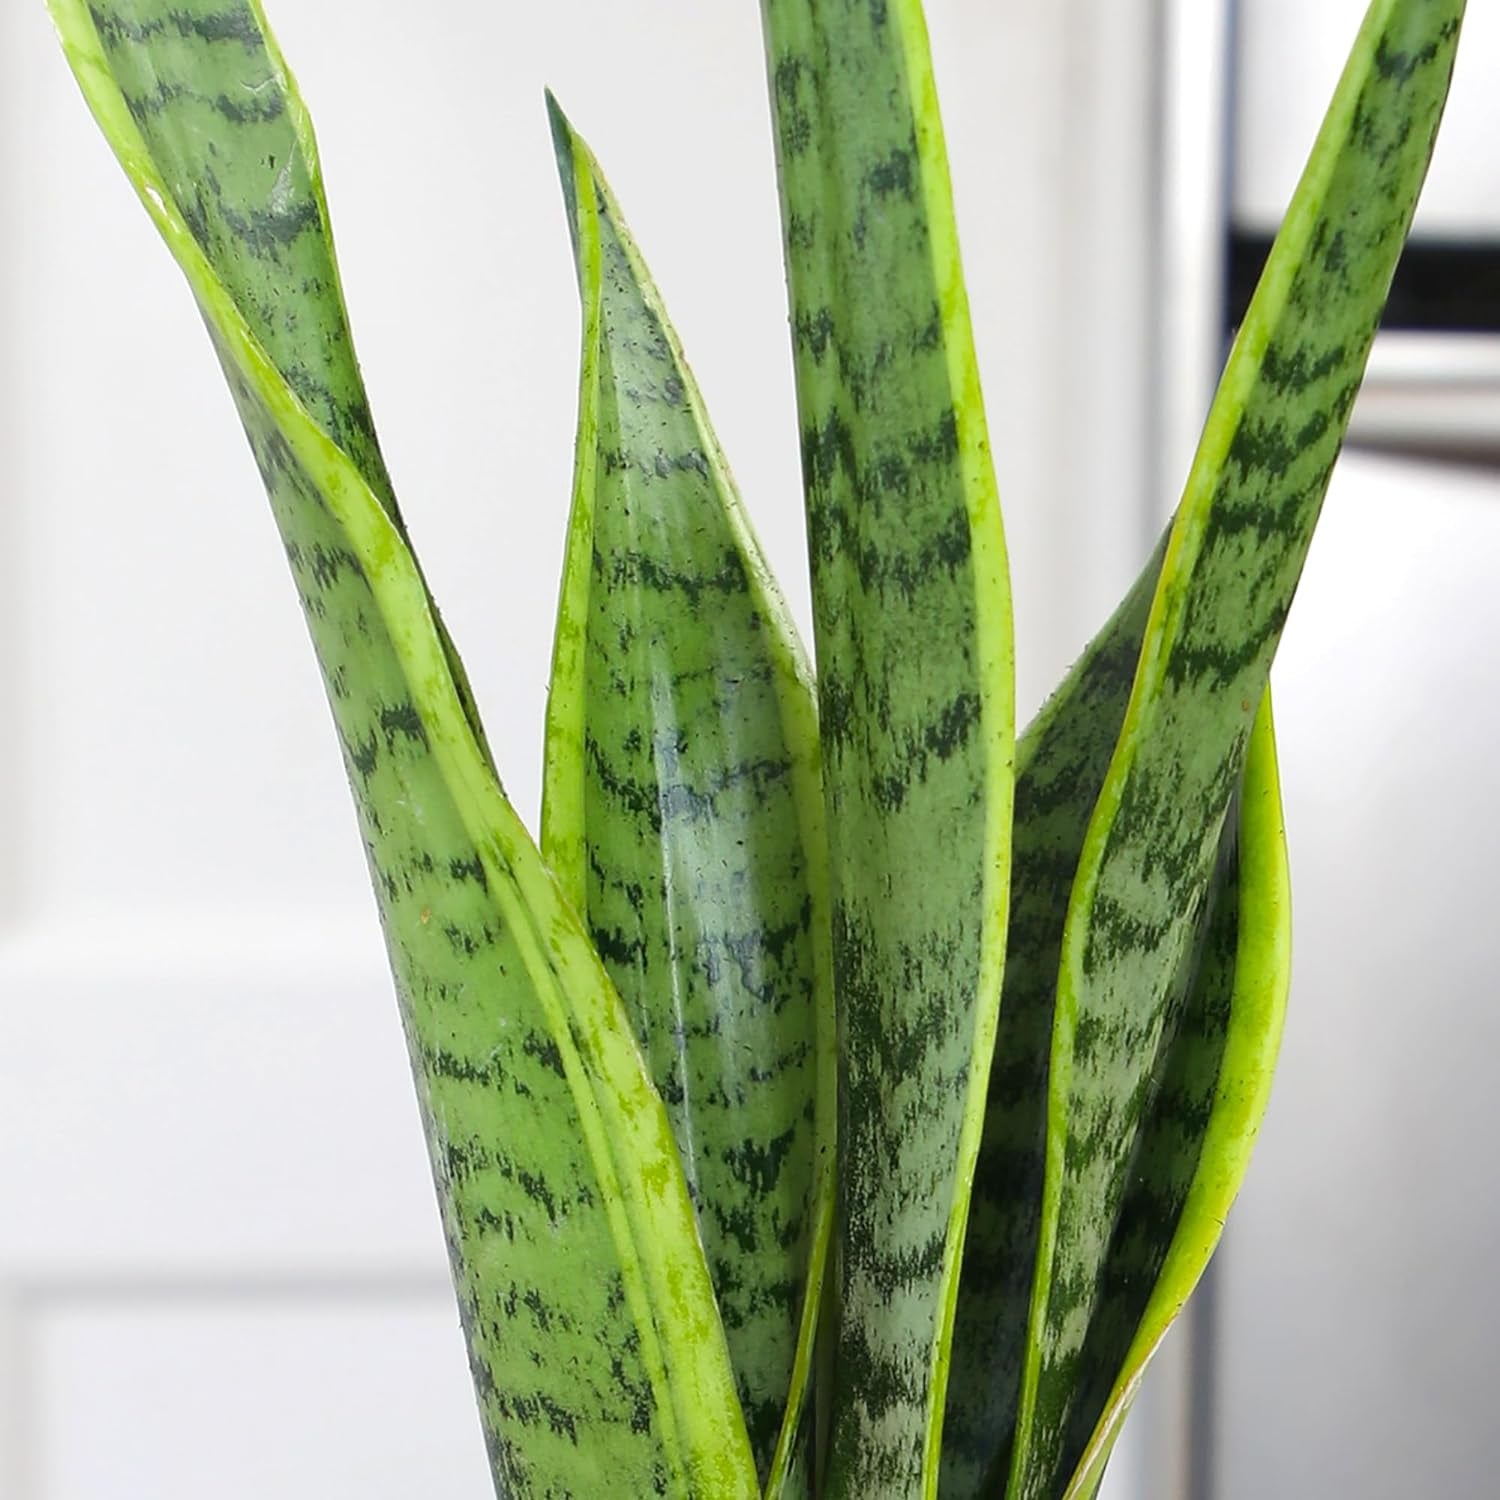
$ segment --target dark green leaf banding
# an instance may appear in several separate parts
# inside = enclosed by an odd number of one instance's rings
[[[772,1496],[780,1495],[800,1428],[832,1217],[833,1028],[823,816],[815,701],[810,668],[745,516],[660,298],[592,156],[553,104],[553,124],[584,304],[584,348],[574,500],[549,703],[543,850],[586,923],[628,1010],[669,1113],[691,1191],[757,1461]]]
[[[1174,986],[1199,927],[1231,795],[1240,781],[1247,742],[1397,259],[1423,180],[1447,90],[1463,0],[1375,0],[1366,19],[1221,382],[1168,544],[1126,715],[1079,860],[1062,945],[1051,1051],[1043,1205],[1008,1500],[1044,1500],[1056,1491],[1083,1373],[1083,1362],[1134,1155],[1173,1013]]]
[[[1013,753],[1010,611],[1005,559],[923,18],[916,0],[763,0],[782,206],[811,563],[832,896],[833,954],[839,1033],[839,1178],[831,1426],[825,1493],[864,1500],[934,1495],[957,1277],[1003,965]]]
[[[87,100],[199,301],[270,497],[325,680],[347,764],[398,991],[498,1494],[521,1497],[616,1493],[751,1500],[758,1488],[708,1274],[665,1110],[650,1083],[618,995],[495,779],[463,681],[394,511],[343,317],[310,127],[256,4],[200,0],[53,0],[52,11]]]

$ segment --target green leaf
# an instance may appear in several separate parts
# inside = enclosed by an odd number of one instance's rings
[[[1100,1310],[1090,1330],[1083,1364],[1088,1373],[1079,1395],[1064,1470],[1075,1468],[1063,1500],[1086,1500],[1095,1489],[1150,1359],[1206,1269],[1245,1174],[1267,1105],[1284,1023],[1290,978],[1291,916],[1290,878],[1269,689],[1251,732],[1235,824],[1225,835],[1226,862],[1189,1006],[1170,1047],[1120,1216]]]
[[[1039,1229],[1045,1155],[1046,1079],[1065,914],[1089,820],[1121,728],[1166,544],[1164,537],[1127,596],[1021,738],[1017,750],[1010,929],[996,1044],[962,1268],[944,1432],[941,1492],[952,1500],[965,1500],[1003,1485],[1012,1443]]]
[[[1177,978],[1186,988],[1186,1004],[1161,1049],[1161,1062],[1088,1335],[1063,1469],[1089,1446],[1077,1483],[1097,1481],[1148,1360],[1205,1267],[1245,1171],[1267,1098],[1289,980],[1289,898],[1274,749],[1267,704],[1251,742],[1238,820],[1223,835],[1206,939]],[[942,1493],[955,1498],[999,1491],[1008,1470],[1041,1194],[1045,1100],[1035,1083],[1045,1073],[1065,899],[1124,711],[1165,545],[1165,537],[1115,616],[1102,630],[1018,745],[1013,905],[999,1036],[964,1260],[944,1440]]]
[[[622,1005],[573,913],[502,793],[475,730],[422,580],[394,516],[344,321],[310,127],[257,5],[213,0],[52,0],[53,17],[92,110],[188,279],[207,323],[263,475],[324,674],[357,805],[400,998],[497,1487],[502,1495],[630,1493],[747,1500],[758,1492],[727,1353],[666,1113],[648,1078]]]
[[[1011,933],[994,1067],[963,1267],[944,1443],[942,1493],[959,1498],[992,1492],[1002,1486],[1009,1462],[1037,1237],[1044,1158],[1045,1097],[1036,1081],[1045,1076],[1065,909],[1092,807],[1103,780],[1123,718],[1165,546],[1164,537],[1126,599],[1019,742]],[[1196,945],[1174,980],[1182,1020],[1170,1026],[1161,1050],[1163,1078],[1153,1081],[1151,1113],[1141,1138],[1089,1335],[1073,1422],[1089,1421],[1071,1450],[1080,1451],[1112,1388],[1155,1282],[1195,1169],[1218,1073],[1233,967],[1202,962]],[[1231,828],[1210,896],[1226,898],[1228,942],[1235,938]],[[1285,893],[1271,892],[1250,915],[1256,918]]]
[[[669,1113],[688,1179],[758,1464],[779,1494],[803,1407],[832,1221],[834,1050],[823,813],[813,679],[784,604],[751,531],[660,298],[594,158],[553,104],[552,117],[584,303],[584,351],[575,490],[549,708],[542,848],[589,929],[630,1015]]]
[[[1186,1002],[1172,1007],[1094,1313],[1089,1328],[1058,1481],[1079,1463],[1068,1496],[1087,1497],[1097,1484],[1148,1361],[1204,1270],[1241,1183],[1266,1104],[1281,1031],[1290,972],[1290,894],[1268,693],[1251,739],[1237,816],[1225,827],[1202,937],[1179,979]],[[944,1470],[946,1493],[1000,1493],[1007,1467],[1011,1407],[990,1401],[961,1409],[974,1431],[989,1440]],[[960,1314],[985,1311],[984,1299],[973,1296],[976,1261],[968,1258]],[[1012,1347],[1003,1366],[1013,1403],[1018,1350]],[[987,1138],[982,1167],[1001,1163]],[[1036,1217],[1032,1193],[1033,1208],[1023,1218],[1034,1245]],[[1028,865],[1018,837],[1017,881]],[[1018,784],[1018,803],[1030,794],[1025,771]],[[978,1320],[971,1348],[991,1330]],[[1115,720],[1123,710],[1125,685],[1119,685]],[[947,1430],[950,1443],[965,1429],[956,1423]],[[998,1262],[992,1243],[981,1266]]]
[[[1050,1065],[1043,1213],[1009,1493],[1011,1500],[1041,1500],[1052,1492],[1081,1378],[1084,1348],[1159,1055],[1173,981],[1199,925],[1225,813],[1241,774],[1245,746],[1428,161],[1446,93],[1463,5],[1461,0],[1378,0],[1372,5],[1227,367],[1170,537],[1127,714],[1084,844],[1064,934]]]
[[[870,1499],[934,1495],[957,1277],[1003,969],[1013,746],[1010,608],[1005,558],[923,17],[915,0],[819,4],[809,0],[764,0],[803,447],[829,841],[840,1066],[835,1357],[826,1494]]]

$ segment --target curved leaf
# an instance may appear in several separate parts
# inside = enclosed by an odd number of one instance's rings
[[[497,1487],[501,1494],[611,1493],[752,1497],[756,1480],[718,1318],[666,1114],[648,1079],[621,1004],[580,926],[501,791],[478,738],[418,570],[394,518],[342,316],[311,132],[257,5],[213,0],[51,0],[67,55],[104,132],[186,275],[207,323],[267,487],[324,674],[357,805],[402,1008]]]
[[[1123,1206],[1106,1282],[1105,1305],[1113,1315],[1091,1326],[1084,1362],[1089,1375],[1076,1407],[1080,1420],[1064,1468],[1077,1464],[1063,1500],[1086,1500],[1093,1492],[1152,1355],[1204,1272],[1241,1184],[1266,1110],[1284,1023],[1290,978],[1292,896],[1269,690],[1251,731],[1226,880],[1221,885],[1191,1003],[1173,1042]],[[1168,1245],[1162,1243],[1162,1227],[1176,1225]]]
[[[1010,927],[997,1037],[963,1260],[944,1431],[941,1493],[952,1500],[965,1500],[1003,1484],[1011,1449],[1039,1231],[1045,1149],[1047,1072],[1064,917],[1090,815],[1106,773],[1123,720],[1165,548],[1164,537],[1128,594],[1018,742]]]
[[[1045,1097],[1035,1086],[1046,1070],[1065,906],[1087,827],[1123,718],[1165,546],[1165,536],[1122,605],[1092,643],[1019,743],[1011,933],[994,1067],[962,1273],[944,1443],[942,1494],[959,1498],[997,1491],[1008,1469],[1038,1231],[1044,1156]],[[1170,1023],[1161,1050],[1161,1078],[1152,1082],[1150,1111],[1135,1157],[1084,1355],[1073,1422],[1089,1422],[1070,1449],[1079,1453],[1111,1391],[1181,1215],[1218,1074],[1233,967],[1204,960],[1196,944],[1174,982]],[[1210,897],[1221,914],[1214,941],[1235,939],[1231,829]],[[1267,891],[1249,916],[1260,931],[1283,891]],[[1239,1159],[1240,1174],[1248,1161],[1248,1141]]]
[[[1227,366],[1172,530],[1124,726],[1082,851],[1064,935],[1049,1078],[1047,1150],[1041,1232],[1010,1482],[1011,1500],[1045,1500],[1055,1482],[1081,1377],[1083,1352],[1158,1057],[1173,982],[1199,924],[1225,812],[1241,774],[1245,745],[1431,151],[1450,76],[1463,0],[1378,0],[1372,5]]]
[[[770,1493],[779,1493],[806,1387],[832,1219],[834,1046],[822,799],[813,680],[791,621],[748,524],[661,301],[593,157],[554,105],[552,116],[584,302],[585,349],[575,492],[549,710],[542,848],[580,912],[626,1005],[669,1113],[688,1179],[758,1464],[765,1475],[783,1438]]]
[[[1010,610],[1003,537],[990,462],[924,22],[917,0],[764,0],[803,450],[829,839],[840,1065],[837,1311],[826,1494],[869,1500],[934,1494],[957,1278],[1002,973],[1014,746]]]

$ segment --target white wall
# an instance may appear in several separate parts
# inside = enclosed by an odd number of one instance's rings
[[[186,291],[86,115],[36,0],[0,12],[0,1005],[0,1490],[14,1500],[176,1500],[176,1496],[479,1496],[487,1489],[394,1009],[333,737],[266,506]],[[511,792],[528,815],[536,805],[546,660],[569,477],[577,334],[572,278],[540,95],[550,82],[602,157],[662,284],[766,543],[804,613],[797,464],[769,135],[755,6],[583,0],[525,10],[466,1],[432,14],[401,5],[301,0],[272,7],[319,127],[350,306],[386,450],[432,581],[466,655]],[[930,9],[1017,580],[1024,702],[1036,702],[1134,571],[1142,541],[1143,356],[1150,5],[1081,0],[1050,8],[933,0]]]

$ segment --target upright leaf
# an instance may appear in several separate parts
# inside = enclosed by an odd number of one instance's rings
[[[310,127],[256,4],[234,0],[52,0],[53,15],[91,108],[187,277],[207,323],[267,487],[323,671],[353,789],[398,989],[499,1494],[622,1494],[749,1498],[757,1486],[717,1314],[665,1111],[651,1086],[617,994],[495,780],[385,484],[344,321]]]
[[[1086,1341],[1159,1056],[1172,982],[1198,924],[1231,793],[1241,777],[1245,746],[1428,161],[1446,93],[1463,0],[1374,0],[1227,367],[1169,541],[1126,717],[1083,848],[1064,932],[1050,1068],[1043,1213],[1009,1489],[1010,1500],[1043,1500],[1053,1491],[1071,1423]]]
[[[954,1299],[1003,966],[1013,754],[1010,611],[1003,539],[989,457],[924,22],[917,0],[763,0],[779,167],[808,516],[830,860],[840,1064],[837,1311],[827,1494],[870,1500],[935,1494]]]
[[[996,1469],[1003,1487],[1014,1430],[1041,1210],[1046,1124],[1045,1089],[1064,916],[1089,820],[1121,728],[1165,548],[1165,536],[1126,597],[1017,744],[1012,896],[999,1024],[963,1263],[944,1432],[941,1493],[950,1500],[968,1500],[993,1488]]]
[[[1290,979],[1290,881],[1269,691],[1252,728],[1232,838],[1225,837],[1229,868],[1216,889],[1214,909],[1190,1004],[1168,1051],[1148,1124],[1142,1133],[1083,1362],[1087,1374],[1075,1403],[1073,1425],[1060,1473],[1073,1472],[1063,1500],[1089,1500],[1153,1354],[1206,1268],[1243,1179],[1264,1116],[1283,1027]]]
[[[575,491],[549,711],[543,849],[587,925],[632,1019],[670,1116],[689,1183],[757,1461],[779,1493],[803,1403],[832,1218],[833,1029],[823,817],[813,681],[794,628],[751,531],[660,298],[593,157],[553,105],[553,124],[583,296],[585,342]]]
[[[1166,543],[1165,536],[1116,614],[1103,628],[1019,742],[1011,929],[995,1060],[963,1266],[944,1442],[942,1493],[953,1498],[992,1493],[1003,1487],[1009,1462],[1039,1221],[1044,1156],[1045,1097],[1035,1085],[1046,1073],[1064,914],[1087,826],[1122,723]],[[1206,947],[1194,945],[1175,977],[1165,1035],[1146,1125],[1135,1151],[1130,1180],[1089,1335],[1074,1422],[1088,1422],[1070,1451],[1081,1451],[1116,1382],[1179,1223],[1188,1187],[1206,1153],[1205,1129],[1215,1142],[1226,1209],[1243,1174],[1259,1113],[1236,1136],[1210,1116],[1230,1017],[1229,988],[1238,982],[1251,997],[1233,1012],[1240,1034],[1270,1017],[1272,1055],[1281,1011],[1261,1003],[1262,990],[1277,979],[1268,966],[1286,951],[1247,940],[1249,977],[1235,978],[1234,953],[1241,904],[1248,930],[1261,934],[1285,916],[1284,880],[1236,896],[1236,831],[1227,829],[1210,901],[1217,916]],[[1270,775],[1274,795],[1274,746],[1268,741],[1254,769],[1257,787]],[[1173,1307],[1173,1317],[1203,1267],[1198,1263]]]
[[[1184,999],[1171,1007],[1088,1335],[1055,1492],[1076,1464],[1068,1500],[1086,1500],[1096,1486],[1148,1362],[1207,1265],[1244,1176],[1268,1098],[1289,983],[1290,896],[1268,693],[1251,738],[1237,816],[1225,827],[1201,937],[1178,979]],[[966,1339],[955,1350],[956,1376],[989,1377],[1010,1399],[951,1400],[945,1450],[944,1494],[1000,1494],[1008,1467],[1018,1353],[1012,1337],[1003,1362],[985,1342],[1003,1311],[1005,1332],[1014,1334],[1015,1306],[995,1293],[1016,1293],[1016,1277],[1000,1282],[997,1224],[1024,1223],[1034,1248],[1040,1142],[1027,1154],[1016,1141],[986,1137],[967,1255],[958,1324]],[[1149,566],[1126,608],[1095,644],[1044,715],[1054,739],[1052,764],[1088,768],[1062,753],[1061,726],[1074,721],[1073,746],[1087,740],[1079,683],[1092,677],[1096,717],[1107,704],[1106,642],[1130,638],[1118,625],[1133,615],[1154,569]],[[1036,856],[1035,834],[1017,828],[1017,890],[1029,871],[1048,883]],[[1028,732],[1021,745],[1017,801],[1031,805],[1031,772],[1041,759]],[[1017,1165],[1031,1169],[1026,1193],[991,1201],[1015,1180]],[[1122,717],[1128,682],[1117,683],[1112,722]],[[1012,932],[1011,969],[1022,959],[1022,930]],[[1061,923],[1052,923],[1049,945],[1055,960]],[[1055,812],[1037,826],[1066,826]],[[1001,1119],[1020,1114],[1008,1098]]]

